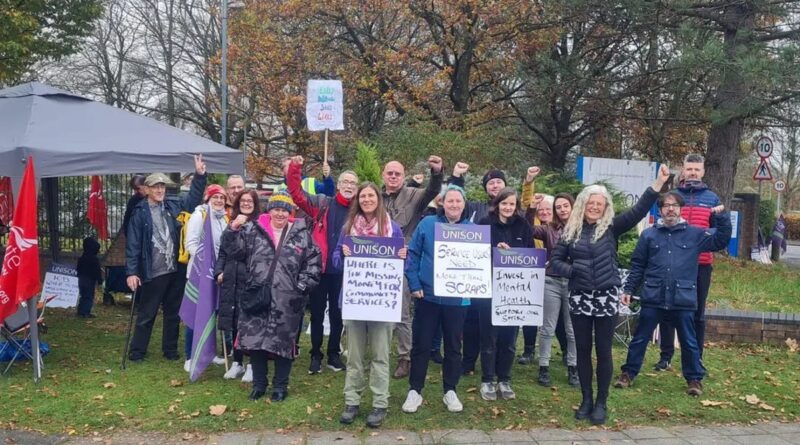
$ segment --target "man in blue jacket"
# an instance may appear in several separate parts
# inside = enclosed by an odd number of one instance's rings
[[[721,250],[727,246],[731,236],[730,214],[715,206],[714,220],[717,231],[690,226],[681,216],[681,207],[685,204],[682,196],[676,192],[669,192],[660,196],[657,203],[662,216],[654,226],[644,231],[638,242],[631,259],[631,271],[624,286],[621,303],[628,304],[633,293],[641,285],[641,309],[635,335],[629,346],[627,358],[615,387],[626,388],[630,386],[641,368],[648,341],[657,324],[662,321],[669,321],[676,329],[681,348],[682,373],[688,384],[687,393],[692,396],[702,395],[702,380],[705,374],[700,359],[700,353],[694,326],[694,313],[698,306],[697,291],[697,278],[698,258],[701,253]]]
[[[180,358],[177,350],[180,320],[178,314],[182,298],[184,280],[178,279],[180,274],[177,259],[181,224],[176,219],[181,210],[192,211],[201,203],[206,183],[206,167],[201,155],[195,155],[195,172],[189,193],[180,201],[166,200],[166,186],[173,183],[164,173],[153,173],[145,178],[146,197],[134,207],[127,229],[126,252],[127,286],[135,292],[141,287],[136,297],[137,317],[128,359],[135,363],[144,360],[159,306],[163,306],[162,352],[167,360],[176,360]]]

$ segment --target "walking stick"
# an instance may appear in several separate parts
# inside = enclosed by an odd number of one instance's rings
[[[131,303],[131,308],[130,317],[127,329],[125,345],[124,344],[121,366],[121,370],[126,370],[126,366],[128,357],[129,346],[131,338],[131,334],[135,311],[135,305],[141,288],[141,284],[134,292]]]
[[[224,362],[225,369],[226,373],[229,370],[228,357],[227,349],[226,344],[225,331],[217,331],[221,333]]]

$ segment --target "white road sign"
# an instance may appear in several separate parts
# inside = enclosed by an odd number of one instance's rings
[[[773,145],[772,141],[769,137],[763,136],[757,140],[756,145],[756,152],[760,158],[769,158],[773,151]]]

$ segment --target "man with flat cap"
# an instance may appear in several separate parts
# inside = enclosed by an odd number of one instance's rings
[[[137,308],[137,317],[128,359],[134,362],[144,361],[159,305],[163,307],[162,353],[167,360],[178,360],[179,310],[182,299],[182,280],[177,279],[178,273],[177,255],[179,244],[180,225],[176,218],[182,210],[192,212],[201,202],[206,183],[206,167],[201,155],[194,155],[196,173],[192,180],[189,193],[181,200],[166,200],[166,186],[174,183],[164,173],[154,173],[146,177],[144,182],[146,197],[133,209],[126,235],[127,284],[135,293],[135,304]]]

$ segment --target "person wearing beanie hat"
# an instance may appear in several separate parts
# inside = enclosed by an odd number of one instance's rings
[[[273,209],[277,208],[281,208],[285,210],[290,214],[294,212],[295,206],[292,198],[286,190],[280,190],[275,192],[271,195],[265,210],[268,212]]]
[[[506,178],[504,172],[498,169],[491,169],[483,176],[482,181],[483,188],[492,199],[499,193],[499,191],[506,187]]]
[[[274,369],[271,402],[280,402],[288,398],[288,388],[291,369],[298,352],[297,346],[298,336],[309,294],[319,283],[321,272],[321,257],[303,218],[291,219],[290,212],[294,206],[290,197],[284,192],[277,192],[271,196],[267,206],[267,212],[258,218],[258,223],[248,227],[243,227],[239,217],[231,223],[230,231],[226,231],[224,243],[231,242],[238,246],[245,246],[243,260],[249,273],[248,284],[251,288],[239,300],[241,310],[237,319],[239,346],[250,353],[253,386],[249,397],[253,402],[266,395],[268,366],[268,358],[272,359]],[[263,291],[259,286],[270,286],[270,302],[265,306],[260,304]]]
[[[315,243],[321,251],[322,265],[322,274],[319,286],[310,293],[310,322],[311,340],[309,374],[317,374],[322,371],[325,311],[327,306],[330,329],[326,351],[328,368],[336,373],[346,369],[340,355],[340,347],[343,324],[339,300],[342,284],[342,271],[338,271],[331,267],[333,252],[339,241],[340,235],[346,221],[350,203],[357,191],[359,178],[353,171],[348,170],[339,174],[334,198],[323,195],[304,193],[302,173],[303,160],[302,156],[293,157],[286,170],[287,189],[297,207],[308,215],[313,224],[310,230]]]
[[[167,178],[159,174],[148,176],[144,181],[147,197],[133,209],[126,235],[126,262],[127,284],[130,289],[139,293],[135,296],[137,317],[128,355],[128,359],[136,363],[144,360],[159,307],[163,307],[162,353],[167,360],[179,360],[178,343],[180,321],[178,313],[182,299],[184,279],[178,279],[180,274],[177,258],[181,227],[176,217],[183,211],[192,211],[200,204],[206,184],[206,166],[201,155],[194,155],[195,173],[189,193],[181,200],[165,200]]]

